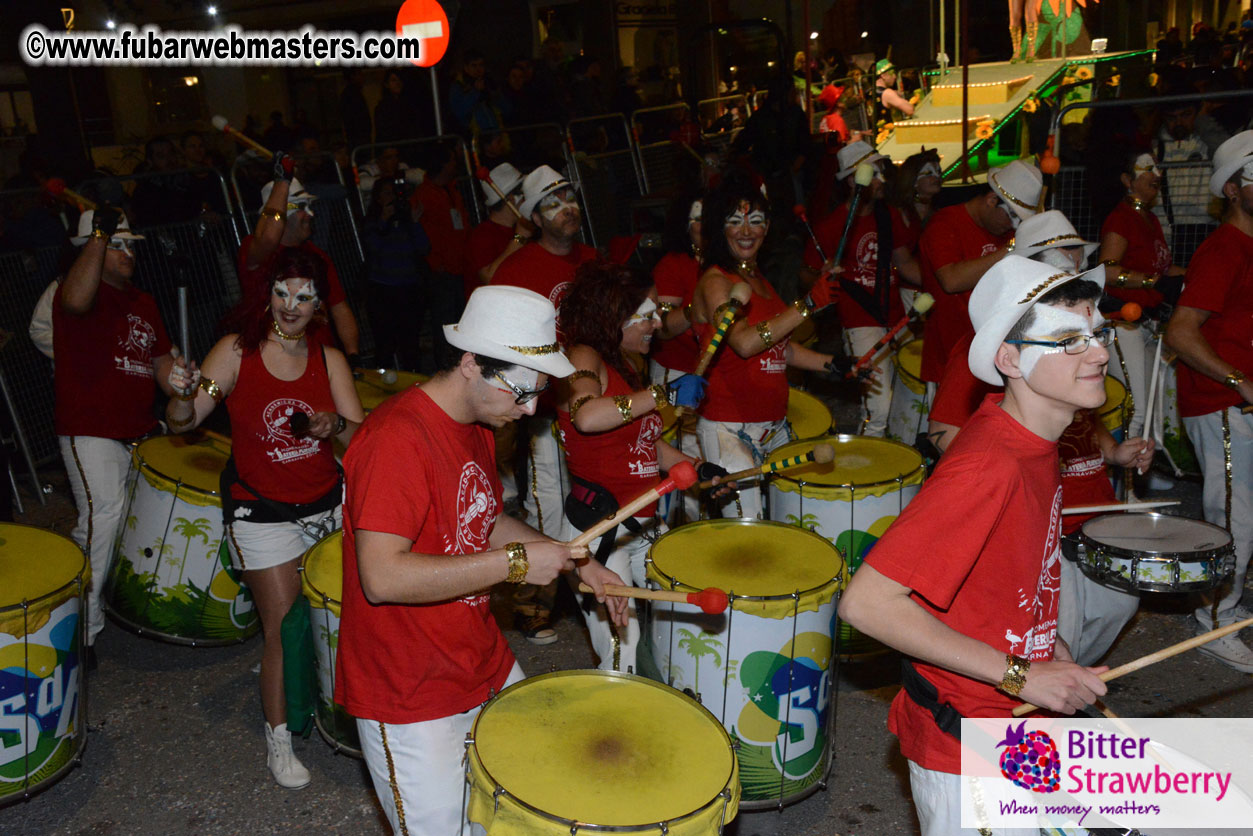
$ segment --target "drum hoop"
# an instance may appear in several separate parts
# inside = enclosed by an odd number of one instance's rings
[[[875,443],[883,443],[902,448],[918,456],[919,462],[915,468],[902,474],[873,482],[859,483],[848,483],[812,482],[778,473],[773,474],[773,478],[797,485],[803,490],[806,486],[829,489],[841,489],[853,492],[899,483],[903,486],[912,484],[916,476],[921,477],[926,463],[913,447],[888,438],[874,438]],[[842,443],[866,437],[841,433],[812,439],[807,439],[803,441],[826,441],[834,439]],[[919,478],[918,485],[923,481]]]
[[[312,553],[327,541],[338,535],[342,538],[343,529],[338,529],[329,533],[308,548],[301,558],[299,567],[302,583],[317,594],[324,603],[333,602],[342,608],[343,602],[331,597],[315,583],[307,570],[308,560]],[[342,567],[342,555],[341,557],[341,569]]]
[[[738,767],[738,755],[729,734],[723,724],[701,703],[674,688],[644,677],[617,671],[581,670],[564,670],[551,672],[524,679],[500,691],[483,704],[475,720],[466,743],[467,755],[473,757],[495,788],[494,797],[506,796],[522,807],[548,821],[572,827],[576,826],[579,831],[610,833],[641,833],[656,830],[662,822],[651,822],[633,825],[596,825],[562,817],[535,807],[503,787],[479,756],[477,750],[478,726],[487,709],[511,691],[529,683],[548,679],[575,676],[609,677],[635,681],[677,696],[688,701],[698,708],[727,745],[731,765],[722,789],[707,801],[681,816],[663,821],[668,826],[683,822],[706,811],[720,799],[727,799]]]
[[[727,589],[729,604],[735,601],[764,601],[769,602],[793,599],[815,593],[834,583],[838,591],[842,573],[838,573],[830,579],[810,588],[772,595],[741,595]],[[771,520],[723,518],[725,519],[701,521],[716,523],[722,525],[764,525],[777,526],[813,537],[823,545],[834,550],[844,565],[844,556],[830,540],[808,529]],[[652,556],[652,550],[669,535],[684,529],[680,527],[666,532],[650,549],[648,558],[658,575],[667,581],[671,589],[685,589],[698,593],[701,589],[686,583],[660,568]]]
[[[220,500],[220,491],[200,488],[185,481],[180,478],[174,477],[160,470],[143,457],[138,447],[134,452],[139,468],[174,484],[183,490],[204,496],[218,497]]]
[[[50,536],[65,540],[74,545],[77,552],[82,558],[82,563],[77,572],[67,581],[58,587],[33,599],[26,599],[12,604],[0,605],[0,618],[12,611],[26,609],[41,603],[46,600],[60,595],[75,584],[80,584],[80,597],[85,591],[83,578],[87,565],[87,559],[81,548],[73,540],[40,527],[22,523],[6,523],[2,525],[33,529]]]
[[[1230,533],[1224,529],[1207,521],[1169,515],[1153,512],[1133,515],[1121,514],[1108,514],[1099,516],[1085,522],[1080,528],[1080,538],[1088,549],[1095,549],[1115,557],[1130,557],[1142,555],[1153,556],[1140,558],[1146,560],[1194,562],[1230,554],[1234,551],[1234,541]],[[1212,548],[1184,551],[1163,551],[1152,549],[1130,549],[1105,543],[1087,532],[1087,525],[1114,516],[1120,517],[1133,516],[1153,519],[1168,518],[1185,520],[1189,525],[1198,525],[1216,532],[1227,537],[1227,543]]]
[[[1234,550],[1226,555],[1209,555],[1198,560],[1188,561],[1148,558],[1134,556],[1125,558],[1119,555],[1110,555],[1100,548],[1087,550],[1086,555],[1091,557],[1078,562],[1080,570],[1087,576],[1099,582],[1123,590],[1174,593],[1211,590],[1218,586],[1233,573],[1234,567],[1229,559],[1233,556]],[[1180,566],[1194,563],[1208,564],[1213,572],[1212,580],[1184,581],[1180,578]],[[1141,564],[1168,566],[1173,567],[1174,583],[1139,577],[1139,568]],[[1129,563],[1132,577],[1125,576],[1110,565],[1110,556]]]

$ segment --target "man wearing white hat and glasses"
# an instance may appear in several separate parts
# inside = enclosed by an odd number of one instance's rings
[[[79,516],[72,535],[91,560],[91,581],[87,596],[88,666],[94,666],[94,641],[105,624],[99,601],[125,505],[125,485],[131,461],[131,442],[153,433],[159,427],[153,414],[154,382],[171,395],[167,378],[173,362],[172,348],[153,296],[136,288],[131,281],[135,268],[134,243],[144,237],[131,233],[125,216],[116,208],[105,206],[81,214],[77,236],[71,241],[82,248],[53,299],[52,312],[55,371],[55,427]]]
[[[1205,520],[1229,529],[1234,539],[1235,571],[1230,584],[1217,589],[1194,614],[1200,632],[1229,624],[1248,616],[1240,605],[1253,544],[1253,418],[1240,409],[1253,399],[1253,332],[1253,201],[1253,131],[1245,131],[1224,142],[1215,152],[1210,191],[1225,202],[1223,223],[1199,246],[1188,267],[1183,291],[1167,327],[1166,340],[1183,362],[1178,368],[1178,405],[1187,433],[1195,448],[1204,479],[1203,506]],[[1236,635],[1229,635],[1199,648],[1237,670],[1253,674],[1253,651]]]
[[[1062,503],[1056,444],[1078,409],[1099,407],[1105,400],[1104,376],[1108,358],[1097,301],[1103,289],[1103,269],[1077,274],[1010,255],[989,270],[971,295],[968,312],[976,331],[967,358],[972,373],[989,384],[1004,384],[1005,394],[988,396],[943,457],[931,479],[873,548],[840,601],[842,619],[909,656],[903,670],[904,689],[893,702],[888,722],[909,762],[912,792],[924,836],[961,833],[960,717],[1007,717],[1024,700],[1069,715],[1107,691],[1097,669],[1075,665],[1064,642],[1056,641],[1061,558],[1059,521]],[[1011,836],[1037,836],[1035,829],[997,829]],[[917,560],[923,547],[928,559]]]
[[[534,413],[536,399],[554,377],[565,377],[574,370],[556,344],[556,309],[540,295],[515,287],[486,287],[473,293],[459,323],[445,326],[445,339],[462,352],[456,362],[422,385],[390,399],[371,414],[358,431],[345,458],[344,587],[335,697],[356,718],[365,757],[381,804],[395,832],[447,836],[461,827],[464,741],[481,705],[493,694],[524,677],[490,611],[489,589],[499,582],[546,584],[587,557],[587,552],[550,539],[500,512],[502,488],[495,469],[492,429]],[[604,604],[603,584],[623,581],[596,561],[584,561],[577,571]],[[618,625],[625,626],[625,598],[608,598],[609,611]]]
[[[476,288],[490,283],[500,265],[529,241],[535,233],[535,227],[514,212],[523,199],[521,188],[524,177],[512,164],[502,163],[490,171],[491,183],[480,183],[488,213],[488,218],[472,229],[467,239],[465,265],[465,284],[467,296]],[[497,189],[506,197],[502,200],[497,193]]]
[[[505,259],[492,277],[492,285],[515,286],[538,292],[558,308],[578,266],[598,256],[595,249],[577,241],[583,219],[574,187],[561,174],[544,164],[523,177],[520,211],[539,232],[539,236]],[[522,486],[523,502],[529,521],[545,534],[560,537],[567,533],[563,507],[571,483],[555,434],[556,413],[554,404],[547,397],[520,429],[519,435],[529,446],[529,477]],[[556,593],[555,583],[542,590],[518,589],[516,626],[531,643],[547,644],[558,640],[549,620]]]
[[[905,315],[897,276],[915,288],[921,286],[920,268],[912,253],[912,237],[898,210],[883,199],[885,185],[881,167],[886,159],[863,140],[848,144],[837,153],[841,168],[836,177],[849,189],[849,199],[818,223],[813,232],[818,245],[811,241],[804,255],[811,279],[835,266],[828,260],[824,265],[817,246],[830,259],[834,259],[857,192],[862,190],[841,262],[840,286],[843,292],[836,299],[849,357],[860,357],[868,351]],[[862,384],[862,434],[881,437],[885,434],[895,378],[891,352],[882,352],[871,368],[874,376]],[[856,171],[864,164],[874,169],[873,179],[864,187],[855,184]]]

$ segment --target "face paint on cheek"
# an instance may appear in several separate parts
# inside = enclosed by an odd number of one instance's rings
[[[1241,171],[1241,180],[1242,186],[1253,184],[1253,161],[1245,164]]]
[[[935,163],[929,162],[920,169],[915,181],[930,176],[939,178],[941,175],[939,168]]]
[[[746,216],[744,212],[738,210],[725,218],[725,227],[730,228],[738,227],[744,225],[746,220]]]
[[[766,226],[766,214],[760,210],[754,210],[748,214],[746,219],[749,225],[749,226],[757,228]]]
[[[274,285],[274,293],[283,300],[285,311],[295,311],[301,303],[308,302],[313,303],[316,307],[319,301],[316,288],[311,280],[306,280],[293,291],[290,291],[285,281],[276,281]]]
[[[547,220],[552,221],[567,208],[577,209],[577,202],[568,201],[560,197],[547,198],[540,208],[541,215]]]
[[[1092,334],[1095,325],[1092,314],[1093,310],[1091,304],[1084,307],[1088,312],[1086,316],[1050,305],[1036,305],[1033,310],[1034,318],[1028,338],[1046,340],[1053,338],[1048,336],[1037,337],[1033,334],[1063,335]],[[1024,378],[1029,381],[1031,375],[1040,359],[1049,354],[1064,354],[1064,348],[1027,345],[1020,347],[1020,355],[1019,366]]]
[[[1133,168],[1136,176],[1150,171],[1154,176],[1160,176],[1161,172],[1156,163],[1156,161],[1152,155],[1145,153],[1139,155],[1135,160]]]

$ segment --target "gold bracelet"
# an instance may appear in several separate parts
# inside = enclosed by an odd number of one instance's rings
[[[803,319],[807,319],[813,311],[812,307],[806,301],[805,297],[800,297],[793,304],[793,306]]]
[[[1031,666],[1031,661],[1008,653],[1006,659],[1007,668],[999,688],[1006,693],[1017,697],[1026,683],[1026,675]]]
[[[1142,288],[1147,289],[1152,289],[1157,283],[1160,277],[1161,276],[1155,274],[1146,277],[1142,282]]]
[[[594,399],[594,396],[586,395],[575,399],[571,404],[569,410],[570,419],[573,421],[578,411],[588,402]]]
[[[188,393],[183,393],[176,389],[174,391],[172,397],[180,401],[186,402],[194,400],[196,397],[199,386],[197,385]]]
[[[195,419],[195,413],[193,408],[193,411],[189,417],[183,420],[179,420],[167,414],[167,422],[170,427],[174,429],[183,429],[188,427],[194,423]]]
[[[1101,262],[1099,266],[1112,266],[1118,264],[1118,259],[1112,258]]]
[[[767,349],[774,345],[774,341],[768,321],[757,322],[756,329],[760,338]]]
[[[529,564],[525,544],[518,542],[506,543],[505,549],[508,561],[508,573],[505,582],[516,584],[524,583],[529,570]]]
[[[262,217],[267,217],[271,218],[276,222],[285,222],[285,217],[283,212],[279,210],[274,210],[270,211],[262,211]]]
[[[621,395],[613,397],[613,402],[618,409],[622,417],[622,424],[629,424],[633,419],[631,400],[630,396]]]
[[[100,240],[108,243],[111,236],[100,229],[93,229],[89,236],[91,239]]]
[[[599,373],[586,369],[577,369],[566,378],[568,383],[572,383],[582,378],[585,378],[597,381],[599,384]]]
[[[655,401],[656,406],[659,410],[663,405],[669,405],[669,400],[666,388],[662,384],[650,384],[649,389],[652,393]]]
[[[1130,271],[1124,270],[1118,274],[1113,284],[1117,288],[1121,288],[1126,285],[1130,277]]]
[[[1245,382],[1246,378],[1245,374],[1240,369],[1236,369],[1226,375],[1223,382],[1225,386],[1234,390],[1238,389],[1241,383]]]
[[[1016,245],[1016,236],[1012,236],[1009,240],[1006,245],[1006,252],[1011,254],[1014,250]]]
[[[683,306],[683,314],[689,323],[695,322],[693,304],[689,303]]]
[[[513,241],[521,245],[525,245],[528,239],[527,239],[518,233],[514,233],[512,237]]]
[[[676,306],[672,303],[668,302],[661,302],[658,306],[658,311],[663,317],[670,312],[674,310]]]
[[[216,382],[211,379],[206,377],[202,377],[199,385],[216,403],[220,403],[224,397],[224,394]]]

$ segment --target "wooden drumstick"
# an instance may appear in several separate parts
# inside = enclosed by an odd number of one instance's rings
[[[749,468],[729,474],[721,479],[721,484],[738,480],[751,478],[797,467],[811,463],[828,464],[834,460],[834,448],[829,444],[821,443],[806,452],[789,458],[766,463],[762,465]],[[713,486],[713,480],[704,480],[697,486],[699,490],[705,490]]]
[[[1185,652],[1253,625],[1253,617],[1226,626],[1215,629],[1149,654],[1100,674],[1099,678],[1105,683]],[[1026,703],[1012,710],[1013,716],[1017,717],[1039,709],[1036,705]]]
[[[618,510],[614,515],[594,525],[567,544],[572,547],[585,547],[593,540],[631,516],[637,511],[675,490],[685,490],[697,482],[696,470],[690,462],[680,461],[670,468],[668,477],[656,486],[637,497]]]
[[[1182,501],[1172,500],[1162,500],[1160,501],[1150,501],[1106,504],[1102,505],[1078,506],[1063,508],[1062,515],[1068,515],[1114,512],[1125,511],[1132,512],[1154,508],[1179,505]]]
[[[267,158],[273,158],[273,152],[260,143],[231,126],[226,118],[220,115],[215,115],[212,119],[212,124],[215,129],[227,134],[261,154]]]
[[[926,314],[934,304],[935,300],[931,294],[923,292],[917,296],[909,313],[871,347],[865,354],[860,357],[845,376],[849,379],[857,377],[863,372],[864,368],[870,364],[881,349],[885,347],[915,316],[921,316]]]
[[[524,220],[520,211],[507,197],[494,182],[491,178],[489,170],[484,166],[479,166],[475,173],[477,178],[490,186],[490,187],[507,206],[519,220]]]
[[[625,597],[660,601],[692,604],[701,608],[704,613],[717,614],[724,612],[728,605],[727,592],[714,587],[706,588],[698,592],[685,593],[680,591],[658,590],[629,586],[606,584],[604,588],[606,594],[617,597]],[[588,585],[581,582],[578,589],[582,592],[589,593],[595,591]]]
[[[64,180],[60,178],[50,178],[44,183],[44,188],[52,197],[66,197],[78,203],[83,210],[94,210],[98,208],[95,202],[68,188]]]
[[[752,289],[746,282],[736,282],[730,290],[728,302],[717,325],[703,348],[702,353],[694,372],[696,376],[704,376],[731,326],[743,307],[751,299]],[[675,409],[676,416],[681,417],[690,410],[681,406]]]

